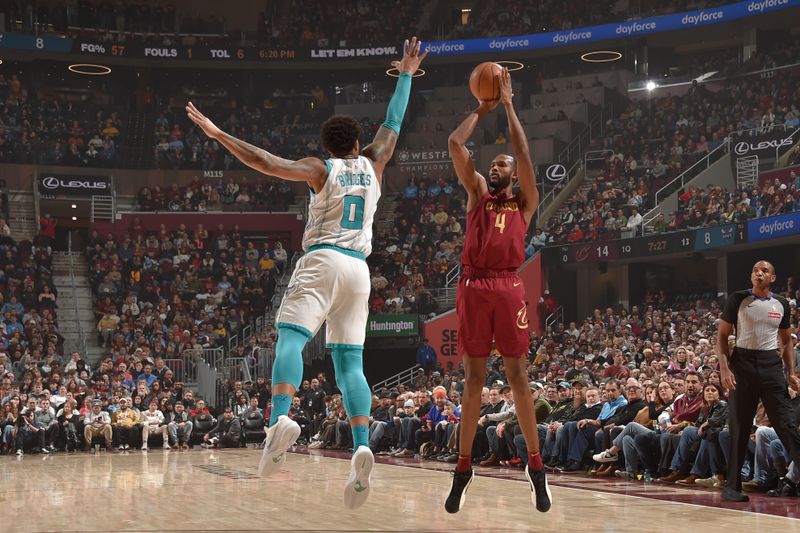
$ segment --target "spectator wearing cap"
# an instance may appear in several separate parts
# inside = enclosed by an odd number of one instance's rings
[[[111,418],[111,422],[113,433],[113,439],[117,444],[118,451],[129,450],[131,442],[136,444],[138,435],[140,415],[130,407],[130,399],[126,397],[122,397],[119,401],[119,408],[116,410]]]
[[[104,437],[106,447],[109,451],[112,447],[112,439],[113,435],[111,423],[111,419],[108,412],[102,410],[102,402],[99,400],[94,400],[91,405],[91,411],[84,416],[84,428],[85,450],[88,451],[94,438],[100,436]]]
[[[427,414],[434,406],[430,398],[430,392],[426,390],[417,392],[416,399],[416,411],[414,416],[401,419],[400,434],[397,452],[392,455],[396,457],[414,457],[417,445],[416,436],[417,432],[423,423],[423,420]]]
[[[614,379],[609,379],[604,386],[606,401],[602,406],[601,410],[596,418],[585,418],[576,422],[570,422],[565,425],[566,435],[566,445],[568,449],[567,463],[562,470],[566,472],[577,471],[581,469],[584,455],[588,449],[594,448],[595,442],[594,436],[596,431],[608,423],[618,411],[626,406],[628,401],[622,394],[620,383]]]
[[[203,436],[203,439],[205,447],[235,448],[240,446],[241,436],[241,425],[238,419],[233,415],[233,411],[231,407],[225,407],[223,415],[214,428]]]
[[[188,450],[193,427],[193,423],[190,419],[189,415],[182,402],[179,401],[174,404],[174,409],[167,414],[165,418],[171,443],[179,449]],[[257,397],[251,397],[251,412],[261,412],[257,404]],[[252,404],[255,399],[255,407]]]
[[[379,446],[388,428],[393,427],[395,411],[394,406],[394,402],[388,391],[381,393],[378,405],[373,411],[370,417],[372,420],[369,431],[369,448],[376,454],[379,450]]]
[[[543,451],[548,441],[552,444],[555,439],[555,433],[562,425],[563,421],[568,421],[576,409],[580,407],[583,403],[583,386],[581,385],[573,389],[572,385],[566,382],[562,382],[557,385],[557,392],[559,401],[553,408],[548,417],[539,422],[537,426],[540,441]],[[523,460],[527,459],[523,456]]]
[[[593,356],[578,353],[574,362],[574,367],[570,369],[566,372],[564,377],[567,382],[572,383],[576,380],[585,380],[591,383],[595,383],[595,378],[594,374],[590,369],[586,367],[586,361],[591,360]]]
[[[525,464],[528,456],[528,450],[516,416],[506,422],[506,430],[503,432],[508,450],[512,453],[513,457],[505,463],[501,460],[501,464],[509,466],[519,466]],[[552,411],[552,407],[550,403],[544,396],[545,388],[541,382],[533,381],[528,384],[534,401],[534,409],[536,413],[536,420],[546,420]],[[519,440],[517,437],[523,437]]]

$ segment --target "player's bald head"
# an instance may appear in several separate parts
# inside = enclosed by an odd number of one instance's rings
[[[495,157],[495,161],[502,159],[506,160],[509,165],[514,169],[516,169],[516,163],[517,165],[516,159],[515,157],[509,154],[499,154]]]
[[[770,262],[766,260],[758,260],[754,265],[754,269],[760,265],[763,265],[769,268],[769,272],[773,275],[776,273],[774,265]]]

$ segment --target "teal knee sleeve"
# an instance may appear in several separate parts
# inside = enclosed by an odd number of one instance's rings
[[[348,345],[331,345],[337,385],[342,392],[344,407],[351,418],[357,416],[369,416],[372,402],[372,395],[363,372],[363,347]]]
[[[292,385],[296,390],[300,386],[303,374],[303,366],[302,351],[308,340],[308,336],[304,333],[288,327],[280,326],[278,330],[278,340],[276,348],[276,356],[272,370],[272,386],[282,383],[287,383]]]

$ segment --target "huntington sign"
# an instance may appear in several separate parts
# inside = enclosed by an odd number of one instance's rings
[[[369,316],[366,333],[367,337],[400,337],[415,336],[419,334],[419,319],[418,315],[408,314],[374,314]]]

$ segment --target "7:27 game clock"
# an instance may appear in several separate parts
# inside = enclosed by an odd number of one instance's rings
[[[644,257],[652,255],[661,255],[694,251],[694,236],[693,232],[680,232],[674,233],[660,234],[648,237],[629,239],[619,241],[619,256],[623,258]]]

